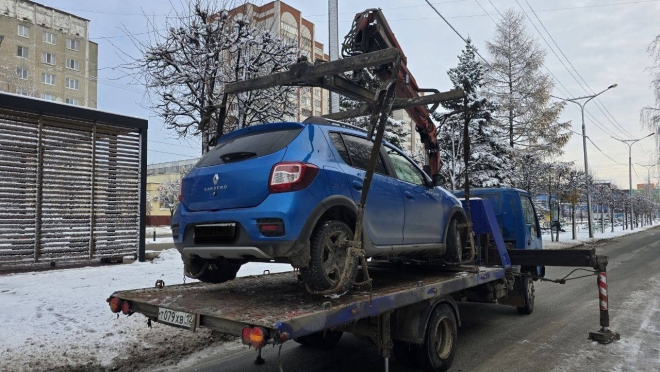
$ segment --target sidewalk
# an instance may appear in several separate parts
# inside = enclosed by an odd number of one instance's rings
[[[552,242],[549,234],[542,234],[543,244],[543,249],[567,249],[596,243],[602,241],[613,239],[622,236],[646,230],[655,227],[660,226],[660,223],[655,222],[655,224],[637,228],[634,230],[622,230],[622,226],[615,226],[614,232],[612,232],[606,228],[606,232],[594,232],[594,239],[589,239],[587,228],[580,228],[576,235],[577,239],[572,240],[572,233],[570,230],[565,232],[560,232],[558,242]]]

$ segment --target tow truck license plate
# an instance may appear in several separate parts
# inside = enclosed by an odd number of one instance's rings
[[[187,328],[191,328],[195,320],[195,315],[190,313],[175,311],[169,309],[163,308],[159,308],[158,316],[158,320],[162,322],[178,326]]]

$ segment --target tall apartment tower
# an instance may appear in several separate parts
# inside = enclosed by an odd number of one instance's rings
[[[287,41],[295,43],[299,46],[301,55],[306,56],[311,63],[318,59],[328,61],[329,57],[324,52],[324,45],[315,40],[315,25],[303,17],[300,11],[281,1],[275,1],[259,6],[248,3],[233,9],[229,12],[235,15],[248,15],[258,23],[278,34]],[[298,89],[297,100],[297,113],[295,117],[285,118],[292,121],[301,121],[310,116],[327,114],[329,110],[329,91],[319,88],[304,87]]]
[[[26,0],[0,0],[0,90],[71,104],[97,108],[98,45],[89,40],[89,20],[40,4]]]

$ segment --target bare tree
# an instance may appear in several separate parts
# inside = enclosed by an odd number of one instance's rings
[[[536,39],[529,35],[524,24],[524,16],[512,10],[507,10],[497,25],[495,37],[492,42],[486,42],[491,59],[491,66],[486,77],[486,90],[491,99],[497,103],[499,108],[495,113],[495,117],[508,134],[508,142],[511,147],[526,149],[545,154],[559,154],[570,138],[570,122],[559,122],[559,116],[565,105],[565,102],[552,102],[550,95],[554,87],[554,83],[548,74],[541,71],[544,65],[546,52],[541,48]]]
[[[20,66],[14,68],[7,66],[0,66],[0,91],[5,91],[10,93],[14,93],[32,97],[36,97],[36,86],[34,80],[29,76],[27,70],[24,71]]]
[[[660,35],[658,35],[648,47],[647,49],[653,60],[653,65],[648,69],[652,76],[651,86],[654,92],[655,99],[654,106],[647,106],[642,109],[640,115],[640,119],[644,128],[652,130],[658,134],[660,131]],[[656,151],[660,151],[660,139],[656,134]]]
[[[184,11],[166,19],[165,25],[156,25],[150,22],[149,41],[140,41],[126,30],[141,53],[139,58],[130,58],[124,67],[128,74],[147,87],[149,105],[154,112],[163,119],[168,129],[173,129],[181,137],[202,135],[204,151],[211,135],[217,131],[221,135],[231,130],[257,123],[281,120],[294,114],[296,106],[292,103],[294,87],[277,87],[244,93],[230,97],[228,104],[230,118],[222,128],[217,128],[218,119],[224,84],[264,75],[282,70],[295,61],[298,54],[298,46],[292,43],[286,43],[266,25],[259,26],[249,14],[232,14],[227,9],[230,5],[235,6],[236,2],[205,0],[191,0],[184,6]]]

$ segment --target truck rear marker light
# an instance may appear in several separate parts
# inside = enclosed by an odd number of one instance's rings
[[[297,162],[283,162],[274,165],[272,169],[269,181],[269,191],[272,193],[277,193],[301,190],[310,185],[315,178],[319,171],[319,168],[313,164]]]
[[[113,313],[117,313],[121,311],[122,307],[122,303],[123,301],[118,298],[114,297],[112,297],[107,300],[110,306],[110,308]]]
[[[266,345],[268,338],[268,334],[266,330],[261,327],[251,327],[247,326],[242,329],[242,340],[245,345],[250,345],[256,349],[260,349]]]

